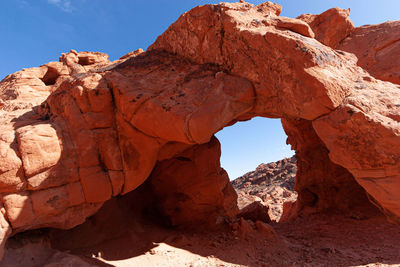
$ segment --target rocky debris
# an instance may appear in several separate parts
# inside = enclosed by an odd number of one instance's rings
[[[95,266],[166,266],[286,266],[371,266],[379,262],[379,266],[392,266],[399,263],[398,242],[400,235],[399,226],[387,222],[382,214],[374,218],[346,217],[340,214],[326,213],[299,217],[292,221],[267,224],[245,220],[244,225],[249,226],[242,237],[239,232],[241,226],[239,218],[233,228],[209,229],[200,232],[182,229],[161,227],[155,218],[144,219],[145,214],[141,212],[141,208],[145,208],[151,196],[144,190],[148,197],[138,196],[132,197],[144,189],[143,185],[136,190],[107,202],[100,210],[83,224],[70,230],[36,230],[17,234],[8,241],[4,259],[31,260],[30,254],[23,252],[22,248],[31,253],[34,251],[34,262],[46,262],[48,251],[52,253],[56,251],[76,257]],[[20,266],[32,266],[28,261]]]
[[[262,237],[263,238],[270,241],[278,243],[280,241],[281,241],[276,232],[272,226],[264,222],[260,221],[256,221],[256,223],[255,224],[258,232]]]
[[[70,228],[82,223],[111,198],[135,190],[149,178],[153,179],[157,169],[164,170],[160,177],[173,177],[176,172],[194,170],[196,174],[175,181],[171,188],[177,191],[163,200],[165,192],[160,186],[169,182],[162,180],[154,184],[153,199],[182,202],[181,207],[192,211],[171,210],[172,204],[159,203],[159,212],[177,223],[187,221],[178,215],[204,214],[202,222],[223,223],[236,215],[236,197],[218,161],[219,146],[214,134],[224,127],[257,116],[280,118],[298,161],[295,189],[298,193],[297,212],[307,211],[337,210],[343,213],[350,212],[361,206],[371,208],[373,201],[391,220],[400,221],[400,171],[399,150],[400,94],[399,85],[379,80],[357,65],[357,56],[321,44],[314,36],[319,30],[302,20],[279,17],[279,6],[270,3],[254,6],[247,3],[222,3],[197,7],[184,14],[145,52],[140,51],[110,63],[106,54],[74,51],[62,55],[59,62],[54,62],[8,75],[0,84],[0,187],[1,247],[10,234],[41,227]],[[346,25],[346,12],[337,11],[332,16],[340,16]],[[202,183],[197,180],[199,175],[205,175],[202,170],[209,170]],[[386,53],[396,47],[390,45],[380,50]],[[213,155],[212,160],[201,154],[205,151]],[[382,24],[375,28],[395,29]],[[397,65],[388,64],[395,73]],[[379,62],[387,57],[375,57]],[[202,202],[195,201],[198,194]],[[200,193],[204,189],[209,195]]]
[[[278,221],[283,211],[283,203],[289,201],[294,202],[297,198],[297,194],[294,190],[295,180],[297,169],[295,156],[278,161],[266,164],[260,164],[255,171],[246,173],[246,174],[232,181],[232,184],[238,195],[238,206],[242,213],[245,207],[251,205],[251,203],[256,202],[265,207],[271,219]]]
[[[8,241],[5,255],[1,262],[1,266],[7,267],[20,266],[32,267],[35,266],[43,266],[48,267],[65,266],[88,267],[98,265],[93,265],[82,259],[81,257],[57,250],[52,248],[45,231],[30,232],[24,233],[18,236],[15,236]]]
[[[248,221],[243,218],[241,218],[238,230],[238,234],[240,238],[245,238],[251,236],[249,235],[254,235],[254,230],[252,224],[251,226],[252,222],[250,221]]]
[[[239,190],[236,190],[236,191],[238,195],[237,204],[238,204],[238,208],[241,209],[254,202],[263,202],[263,201],[260,197],[248,194],[245,193]]]
[[[272,226],[264,222],[258,220],[254,221],[250,220],[247,220],[242,217],[240,219],[237,231],[233,232],[238,235],[241,239],[245,239],[249,240],[254,238],[254,236],[256,236],[263,240],[274,243],[277,245],[283,241],[278,237],[278,236],[276,232]]]
[[[56,267],[63,266],[86,267],[94,267],[99,265],[91,264],[87,262],[76,256],[49,248],[47,248],[40,244],[28,244],[22,247],[14,249],[9,249],[7,253],[2,262],[3,266],[7,267],[18,266],[33,266]]]
[[[262,198],[262,195],[257,195],[258,193],[263,191],[263,189],[272,185],[280,186],[292,191],[294,190],[295,178],[297,170],[296,162],[296,158],[294,155],[293,157],[266,164],[261,164],[257,167],[255,171],[249,172],[240,177],[237,178],[231,182],[235,189],[243,191],[252,195],[256,195]]]

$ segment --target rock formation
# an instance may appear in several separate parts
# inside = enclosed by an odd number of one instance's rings
[[[400,132],[400,86],[390,82],[398,82],[398,64],[385,62],[388,56],[398,56],[397,22],[354,29],[347,17],[348,11],[337,10],[316,16],[304,16],[299,19],[280,17],[280,6],[268,2],[255,6],[245,3],[226,3],[197,7],[181,16],[146,52],[136,51],[110,63],[106,54],[74,51],[62,55],[59,62],[51,62],[38,68],[26,69],[7,76],[0,84],[0,139],[1,245],[11,233],[42,227],[70,228],[81,223],[112,197],[132,191],[150,177],[155,199],[159,199],[160,210],[174,224],[193,222],[189,216],[212,225],[237,214],[236,197],[225,172],[219,165],[219,144],[213,135],[224,127],[257,116],[281,118],[290,143],[295,150],[298,163],[296,189],[299,193],[298,213],[305,207],[321,210],[332,207],[344,211],[367,202],[366,195],[392,219],[399,221],[400,215]],[[375,32],[381,32],[392,39],[378,38],[372,46],[368,42]],[[364,51],[354,55],[334,48]]]
[[[283,204],[286,202],[295,202],[297,198],[297,194],[294,190],[295,180],[297,169],[295,155],[293,157],[265,164],[260,164],[255,170],[233,180],[232,184],[238,195],[238,205],[239,209],[242,209],[254,202],[258,202],[269,208],[268,212],[271,219],[277,221],[279,221],[283,211]]]

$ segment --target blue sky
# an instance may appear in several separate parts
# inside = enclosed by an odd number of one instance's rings
[[[127,53],[138,48],[145,49],[183,13],[195,6],[210,3],[218,3],[219,1],[207,0],[159,0],[155,1],[101,0],[0,0],[0,80],[9,74],[24,68],[38,66],[50,61],[57,61],[62,52],[67,52],[71,49],[82,51],[97,51],[104,52],[110,55],[110,59],[114,60]],[[222,144],[222,165],[228,172],[231,178],[235,178],[246,172],[254,169],[259,163],[274,161],[293,154],[285,144],[286,137],[278,120],[256,118],[250,121],[238,123],[223,130],[217,135]],[[400,0],[291,0],[276,0],[275,2],[283,6],[282,16],[295,17],[304,13],[320,13],[332,7],[351,8],[351,18],[356,26],[400,19]],[[250,3],[257,4],[264,1],[249,1]]]

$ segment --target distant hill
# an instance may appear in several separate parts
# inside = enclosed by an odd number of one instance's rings
[[[285,201],[295,201],[297,198],[297,194],[294,190],[295,179],[297,169],[295,156],[283,159],[278,161],[265,164],[260,164],[255,170],[233,180],[232,184],[238,194],[238,201],[239,209],[254,201],[258,201],[270,208],[269,213],[272,220],[279,220],[282,213],[282,206]]]

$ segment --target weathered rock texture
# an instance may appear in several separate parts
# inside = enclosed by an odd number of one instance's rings
[[[283,204],[286,202],[295,202],[297,198],[297,194],[294,190],[295,180],[297,170],[296,157],[282,159],[278,161],[265,164],[260,164],[254,171],[246,173],[246,174],[232,181],[232,185],[238,194],[238,205],[239,209],[242,209],[254,202],[258,202],[269,208],[268,210],[269,216],[272,220],[279,221],[283,211]]]
[[[357,58],[352,54],[336,50],[319,42],[334,46],[340,40],[343,45],[363,38],[361,33],[352,39],[352,34],[363,31],[352,29],[347,18],[348,13],[340,10],[319,18],[332,26],[336,20],[345,23],[337,38],[331,33],[321,34],[330,27],[314,25],[316,19],[304,20],[279,17],[280,7],[268,2],[254,7],[246,3],[226,3],[198,7],[182,15],[146,52],[137,51],[111,63],[105,54],[73,51],[62,55],[59,62],[52,62],[37,68],[26,69],[6,77],[0,84],[0,141],[1,243],[11,233],[42,227],[72,228],[93,214],[110,198],[133,190],[152,175],[155,198],[160,199],[160,209],[173,223],[192,222],[187,216],[194,214],[213,224],[236,214],[235,194],[218,162],[219,144],[213,135],[225,126],[257,116],[283,118],[285,129],[299,161],[299,208],[307,205],[324,208],[346,199],[347,206],[357,203],[364,193],[362,186],[374,201],[393,219],[400,219],[400,131],[400,86],[371,77],[377,73],[362,65],[363,53],[358,63],[367,70],[357,66]],[[377,30],[390,29],[390,23],[374,26]],[[395,41],[393,49],[388,45],[380,52],[397,51]],[[177,210],[171,209],[171,201],[176,203]],[[374,59],[379,62],[387,57],[379,56]],[[189,208],[187,213],[178,210]]]
[[[394,83],[400,84],[400,66],[399,62],[400,48],[400,38],[399,34],[400,30],[400,21],[391,21],[377,25],[368,25],[357,28],[346,38],[341,42],[338,48],[355,54],[359,59],[358,64],[376,78]]]
[[[332,8],[318,15],[308,14],[303,14],[297,18],[309,24],[315,34],[316,39],[323,44],[331,47],[336,48],[341,41],[354,31],[354,26],[352,22],[349,18],[350,10],[346,10],[338,8]]]
[[[178,154],[173,158],[160,161],[156,166],[153,171],[150,178],[151,194],[155,196],[154,202],[154,206],[163,211],[162,213],[167,214],[169,224],[174,225],[192,225],[196,227],[200,225],[205,225],[216,222],[209,218],[215,218],[221,222],[223,221],[224,217],[233,217],[237,214],[236,198],[236,194],[229,181],[227,173],[220,166],[220,144],[216,138],[212,137],[211,141],[205,144],[197,145],[183,152]]]

